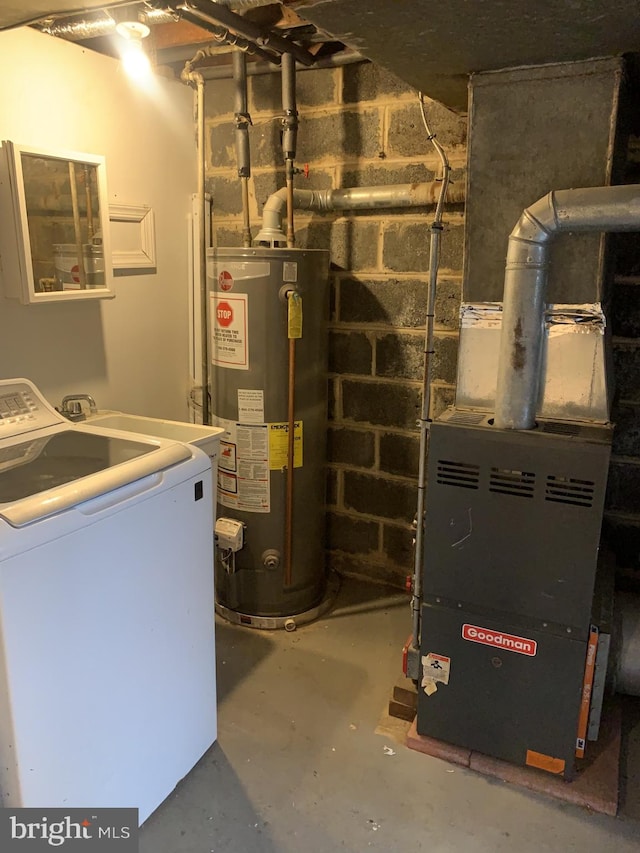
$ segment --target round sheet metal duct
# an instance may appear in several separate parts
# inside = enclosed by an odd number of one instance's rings
[[[607,232],[640,231],[640,184],[552,191],[524,211],[509,238],[505,275],[502,326],[496,396],[495,423],[499,428],[518,429],[534,429],[540,372],[550,244],[558,232]]]

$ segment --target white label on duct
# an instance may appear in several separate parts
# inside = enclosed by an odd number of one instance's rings
[[[248,311],[248,294],[232,294],[213,291],[210,295],[210,314],[211,360],[212,364],[222,367],[245,370],[249,370]]]
[[[283,282],[297,282],[297,262],[283,262],[282,272]]]
[[[264,392],[260,390],[238,389],[237,393],[238,399],[238,421],[244,423],[264,423]]]
[[[268,429],[267,424],[245,424],[215,417],[211,420],[226,431],[221,437],[220,462],[218,468],[218,502],[228,508],[250,512],[270,513],[270,486]]]

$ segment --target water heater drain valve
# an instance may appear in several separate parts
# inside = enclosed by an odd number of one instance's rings
[[[223,517],[216,520],[215,529],[216,545],[221,550],[234,553],[242,549],[244,542],[244,524],[237,520]]]

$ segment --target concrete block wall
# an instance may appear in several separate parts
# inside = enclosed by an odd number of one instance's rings
[[[416,509],[419,435],[417,425],[421,402],[429,240],[433,208],[352,213],[296,214],[297,247],[328,248],[331,254],[332,302],[329,330],[328,513],[328,563],[342,572],[403,586],[413,566],[412,523]],[[423,126],[416,91],[370,63],[341,68],[306,71],[297,74],[297,94],[300,123],[297,164],[309,163],[309,179],[297,178],[299,188],[332,188],[432,181],[439,173],[439,162]],[[229,79],[206,83],[207,186],[213,196],[215,240],[218,246],[241,246],[241,198],[234,151],[233,88]],[[435,416],[453,400],[456,370],[464,227],[462,206],[448,205],[442,239],[440,284],[436,309],[436,334],[431,413]],[[253,123],[251,128],[252,176],[250,184],[252,231],[256,234],[262,207],[270,194],[285,184],[280,141],[281,87],[279,74],[249,77],[249,105]],[[434,103],[428,103],[428,115],[440,142],[446,147],[453,168],[452,179],[464,185],[466,160],[466,121]]]

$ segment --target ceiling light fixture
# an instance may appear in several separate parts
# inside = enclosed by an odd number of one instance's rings
[[[150,31],[148,25],[135,21],[124,21],[117,24],[116,31],[125,41],[120,50],[122,62],[126,72],[132,77],[138,79],[148,76],[151,67],[148,57],[142,48],[142,39],[149,35]]]

